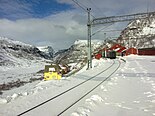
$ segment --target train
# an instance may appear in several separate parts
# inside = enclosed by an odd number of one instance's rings
[[[99,51],[99,52],[94,54],[95,59],[106,58],[115,59],[116,57],[116,51],[111,50],[109,51]]]
[[[107,52],[107,58],[114,59],[116,58],[116,51],[111,51]]]
[[[55,79],[57,80],[60,80],[63,75],[68,73],[70,70],[68,65],[62,65],[55,63],[56,64],[46,65],[45,64],[44,75],[44,80],[47,80],[45,81]]]

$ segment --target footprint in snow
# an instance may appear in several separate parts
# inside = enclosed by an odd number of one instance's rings
[[[140,103],[140,101],[132,101],[135,103]]]
[[[155,96],[155,94],[150,94],[152,95],[148,95],[147,97],[151,97]]]

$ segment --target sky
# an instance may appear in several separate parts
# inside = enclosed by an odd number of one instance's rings
[[[95,18],[108,16],[112,16],[128,14],[145,12],[150,11],[155,11],[155,0],[0,0],[0,36],[9,38],[20,41],[37,46],[45,46],[50,45],[56,50],[68,48],[77,40],[79,39],[83,40],[87,39],[87,15],[86,8],[92,8],[91,13]],[[118,23],[111,25],[102,25],[93,27],[92,32],[93,33],[103,28],[105,29],[103,30],[93,36],[92,39],[99,39],[104,40],[104,33],[106,32],[108,37],[119,37],[119,32],[115,32],[111,33],[105,31],[110,30],[122,30],[129,22],[123,23]],[[78,3],[82,8],[75,4]]]

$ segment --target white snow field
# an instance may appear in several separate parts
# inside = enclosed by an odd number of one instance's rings
[[[138,56],[133,55],[123,58],[127,61],[126,62],[118,72],[113,76],[112,76],[110,80],[100,86],[100,88],[87,98],[81,102],[73,113],[71,113],[71,116],[87,116],[85,115],[92,116],[155,116],[155,68],[154,70],[155,64],[155,56]]]
[[[122,58],[126,60],[126,62],[120,60],[121,66],[113,75],[110,74],[115,70],[116,70],[119,64],[119,60],[109,60],[104,59],[98,60],[93,60],[93,68],[85,71],[86,67],[81,71],[77,74],[70,77],[64,78],[60,80],[43,81],[35,83],[30,90],[24,92],[28,92],[19,96],[20,92],[12,95],[12,100],[9,102],[1,99],[0,110],[0,116],[14,116],[23,113],[23,116],[55,116],[59,114],[66,116],[155,116],[155,63],[155,56],[143,56],[131,55]],[[94,78],[74,88],[62,95],[59,94],[85,81],[94,76]],[[48,100],[49,101],[33,109],[28,112],[24,112]],[[93,90],[95,86],[102,82],[102,79],[106,81]],[[112,67],[105,71],[104,70],[108,67],[112,65],[114,63]],[[107,80],[104,79],[110,75],[111,75]],[[55,99],[52,97],[58,96],[56,95],[60,95]],[[74,102],[76,104],[71,106]],[[25,88],[29,86],[27,85]],[[92,92],[89,91],[94,90]]]

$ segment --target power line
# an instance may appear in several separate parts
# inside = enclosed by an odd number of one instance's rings
[[[111,33],[115,32],[119,32],[123,30],[108,30],[103,32],[113,32]],[[103,31],[102,29],[101,31]]]
[[[79,6],[82,10],[88,13],[87,8],[89,7],[87,7],[83,4],[79,2],[76,0],[72,0],[75,4]],[[91,14],[90,15],[94,18],[96,17]]]
[[[86,8],[83,4],[83,6],[76,0],[77,1],[73,0],[72,0],[75,4],[79,6],[80,8],[86,12],[87,12],[87,6]]]
[[[150,6],[150,0],[147,0],[147,13],[148,13],[150,9],[149,10]]]
[[[103,13],[103,11],[91,0],[89,0],[92,5],[99,11],[97,12],[101,12],[104,17],[105,15]]]
[[[82,3],[77,0],[76,1],[77,2],[83,6],[83,8],[84,6],[86,10],[88,7]],[[74,1],[75,1],[75,0],[74,0]]]
[[[105,27],[102,28],[93,33],[91,36],[94,36],[95,34],[100,32],[114,24],[115,23],[111,23]]]

